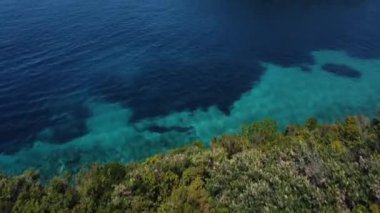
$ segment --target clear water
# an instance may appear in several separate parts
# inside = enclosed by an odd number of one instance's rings
[[[150,155],[197,140],[202,140],[207,144],[214,135],[237,131],[242,124],[266,118],[276,119],[281,126],[291,123],[301,123],[310,116],[314,116],[325,122],[334,122],[349,114],[364,114],[373,117],[380,104],[380,0],[282,1],[255,0],[239,1],[210,0],[206,1],[174,0],[119,0],[108,2],[97,0],[39,0],[1,0],[0,8],[0,170],[10,173],[18,173],[27,168],[34,167],[49,175],[77,169],[92,162],[129,161],[139,160]],[[330,70],[326,65],[332,65],[339,68]]]

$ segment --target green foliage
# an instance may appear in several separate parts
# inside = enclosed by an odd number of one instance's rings
[[[241,152],[249,146],[249,141],[245,138],[240,136],[232,135],[225,135],[218,139],[214,139],[214,141],[212,143],[213,150],[214,149],[222,148],[224,152],[226,152],[228,158],[233,157],[231,156],[235,154]]]
[[[359,123],[356,117],[347,117],[344,123],[340,127],[340,128],[339,132],[341,136],[345,141],[348,145],[352,145],[360,140],[361,135]]]
[[[250,141],[248,142],[254,143],[258,143],[274,141],[278,136],[279,135],[277,132],[278,127],[276,122],[269,120],[265,120],[263,121],[244,126],[242,129],[241,136],[242,136]]]
[[[316,118],[311,118],[307,120],[305,124],[305,127],[309,129],[309,130],[313,130],[317,128],[318,126],[318,122]]]
[[[311,212],[342,212],[346,211],[359,212],[380,212],[380,122],[362,117],[349,117],[342,123],[326,125],[318,124],[317,120],[311,118],[302,126],[288,126],[286,133],[280,133],[275,122],[265,121],[243,127],[239,134],[222,136],[214,139],[210,149],[206,149],[200,142],[163,154],[150,157],[143,162],[125,165],[115,163],[96,165],[73,176],[56,177],[44,184],[40,184],[38,172],[28,171],[18,176],[0,175],[0,212],[183,212]]]
[[[184,212],[188,213],[195,212],[210,212],[210,203],[209,205],[210,200],[208,192],[204,188],[204,182],[198,177],[192,181],[190,185],[186,186],[181,186],[175,189],[170,196],[160,207],[159,212]]]

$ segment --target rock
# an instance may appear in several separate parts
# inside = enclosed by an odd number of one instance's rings
[[[361,73],[359,71],[349,67],[345,65],[339,64],[333,64],[329,63],[322,66],[322,69],[330,73],[340,76],[352,78],[359,78],[361,77]]]

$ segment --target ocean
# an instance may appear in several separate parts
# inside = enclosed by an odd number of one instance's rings
[[[141,160],[152,155],[199,140],[208,145],[214,136],[238,131],[242,125],[265,119],[275,119],[282,130],[289,123],[302,124],[308,117],[316,117],[321,122],[333,122],[341,120],[347,115],[356,114],[374,117],[380,105],[380,0],[329,0],[317,1],[295,0],[240,0],[236,1],[214,0],[201,1],[179,0],[117,0],[108,2],[97,0],[17,0],[1,0],[0,5],[0,171],[12,174],[17,174],[28,168],[36,168],[46,175],[61,174],[67,171],[76,171],[95,162],[102,163],[115,161],[124,163]]]

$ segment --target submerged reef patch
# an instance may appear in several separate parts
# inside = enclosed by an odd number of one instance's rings
[[[359,71],[342,64],[334,64],[330,63],[322,66],[322,69],[330,73],[340,76],[352,78],[360,78],[361,76],[361,72]]]
[[[151,132],[163,133],[172,131],[179,132],[188,132],[192,131],[192,128],[190,127],[182,127],[178,126],[168,127],[156,126],[155,125],[147,127],[147,130]]]

